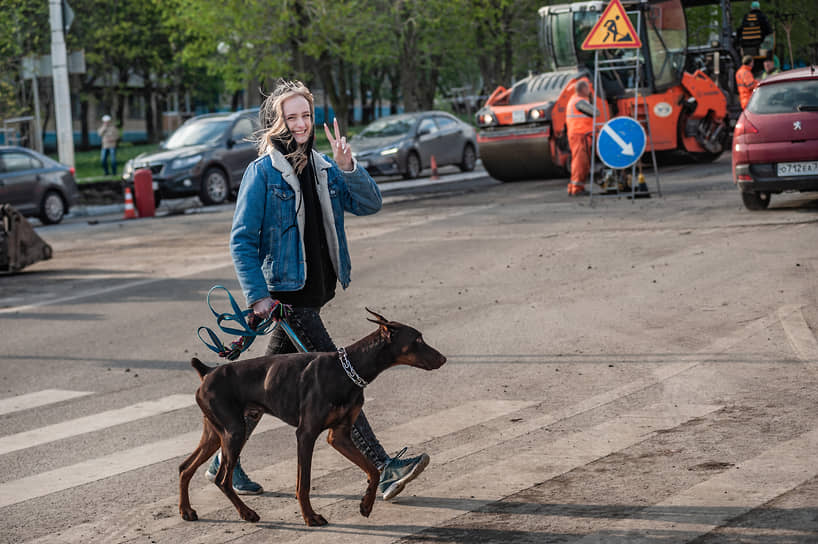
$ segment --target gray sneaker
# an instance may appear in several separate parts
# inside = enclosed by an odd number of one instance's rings
[[[261,485],[251,480],[243,470],[239,462],[236,463],[233,474],[232,483],[234,491],[240,495],[257,495],[263,493],[263,489]],[[214,457],[205,475],[209,481],[214,482],[220,465],[219,455],[217,453]]]
[[[419,456],[405,459],[400,459],[408,448],[404,448],[387,462],[382,471],[378,489],[382,494],[383,500],[389,500],[401,493],[405,486],[423,472],[430,460],[429,456],[424,453]]]

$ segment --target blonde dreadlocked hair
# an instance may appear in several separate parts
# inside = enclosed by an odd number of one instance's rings
[[[275,89],[261,104],[259,114],[260,128],[257,147],[260,156],[271,152],[275,148],[273,140],[280,140],[288,150],[293,147],[294,138],[288,128],[283,113],[283,102],[294,96],[301,96],[309,102],[311,118],[313,122],[312,130],[314,135],[314,99],[312,94],[302,82],[296,80],[290,81],[282,79],[277,82]],[[291,163],[296,173],[301,173],[309,160],[309,144],[305,145],[297,145],[295,150],[284,156]]]

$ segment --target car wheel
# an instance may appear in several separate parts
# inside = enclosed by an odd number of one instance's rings
[[[459,165],[460,170],[464,172],[469,172],[474,170],[476,162],[476,153],[474,147],[470,144],[466,144],[463,151],[461,163]]]
[[[55,224],[60,222],[63,218],[67,210],[65,202],[60,194],[56,191],[51,190],[46,192],[41,203],[40,209],[39,218],[43,224]]]
[[[420,159],[416,152],[410,152],[407,157],[406,168],[403,177],[407,179],[414,179],[418,177],[420,173],[421,169]]]
[[[745,206],[748,210],[752,210],[754,211],[767,209],[770,203],[771,197],[769,192],[741,192],[742,199]]]
[[[200,198],[204,205],[215,205],[224,203],[228,197],[229,191],[229,186],[227,178],[224,172],[218,168],[210,168],[203,175],[200,193]]]

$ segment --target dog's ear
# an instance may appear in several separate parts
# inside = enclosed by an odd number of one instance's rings
[[[387,325],[389,322],[386,318],[379,314],[373,311],[367,307],[364,308],[371,314],[377,318],[376,320],[371,319],[367,318],[368,321],[381,325]]]

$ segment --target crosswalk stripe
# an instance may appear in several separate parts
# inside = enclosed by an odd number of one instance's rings
[[[142,402],[122,408],[107,411],[3,437],[0,441],[0,455],[43,444],[103,429],[195,405],[195,397],[191,394],[177,394],[151,401]]]
[[[164,440],[108,455],[17,480],[0,484],[0,508],[89,483],[176,457],[191,454],[201,436],[201,430]],[[262,420],[255,432],[262,432],[286,425],[273,417]]]
[[[496,501],[645,440],[655,431],[675,427],[691,419],[706,415],[722,407],[709,405],[679,405],[662,403],[643,408],[635,412],[623,415],[542,446],[516,449],[500,460],[491,464],[476,464],[477,469],[466,473],[458,472],[454,478],[420,478],[411,492],[419,498],[405,497],[397,503],[378,502],[371,518],[356,516],[329,521],[340,525],[355,524],[357,530],[346,532],[314,532],[291,541],[295,543],[355,543],[377,544],[391,542],[433,526],[440,525],[460,515]],[[316,511],[323,505],[315,501]],[[212,540],[196,539],[203,544]]]
[[[15,412],[48,405],[92,394],[91,392],[53,389],[44,390],[3,399],[0,399],[0,415],[3,415]]]
[[[676,541],[674,534],[683,537],[685,542],[694,540],[727,523],[732,519],[761,506],[812,478],[818,473],[814,463],[815,453],[818,449],[818,429],[813,429],[792,440],[782,443],[767,450],[761,454],[654,505],[639,511],[638,518],[615,521],[605,531],[587,536],[577,542],[584,544],[642,544],[653,543],[659,540]]]
[[[101,541],[120,541],[144,536],[145,532],[157,532],[169,529],[181,524],[189,527],[178,515],[178,496],[174,496],[121,513],[113,518],[80,525],[61,531],[59,535],[49,535],[33,541],[38,544]],[[525,401],[486,400],[468,402],[430,416],[417,418],[404,424],[378,432],[379,439],[386,445],[419,443],[431,438],[449,435],[462,429],[489,421],[537,404]],[[253,478],[264,485],[266,490],[281,490],[291,497],[294,493],[297,469],[297,460],[294,456],[253,472]],[[312,471],[313,480],[342,469],[355,469],[351,463],[319,438],[313,458]],[[214,485],[208,484],[202,487],[190,486],[191,503],[201,517],[226,508],[232,508],[223,495]],[[365,486],[365,475],[356,471],[356,477],[350,486],[352,495],[360,493]],[[199,436],[197,432],[195,438],[187,439],[187,450],[174,456],[190,454]],[[170,512],[173,517],[153,519],[157,511]],[[262,431],[261,426],[267,421],[279,421],[265,416],[254,435]],[[143,527],[146,519],[152,520],[147,528]],[[0,498],[2,498],[2,485],[0,485]],[[294,508],[291,502],[287,508]]]
[[[797,356],[802,360],[808,362],[818,362],[818,341],[806,321],[801,310],[801,306],[793,305],[789,305],[783,307],[778,310],[778,314],[787,337]]]

